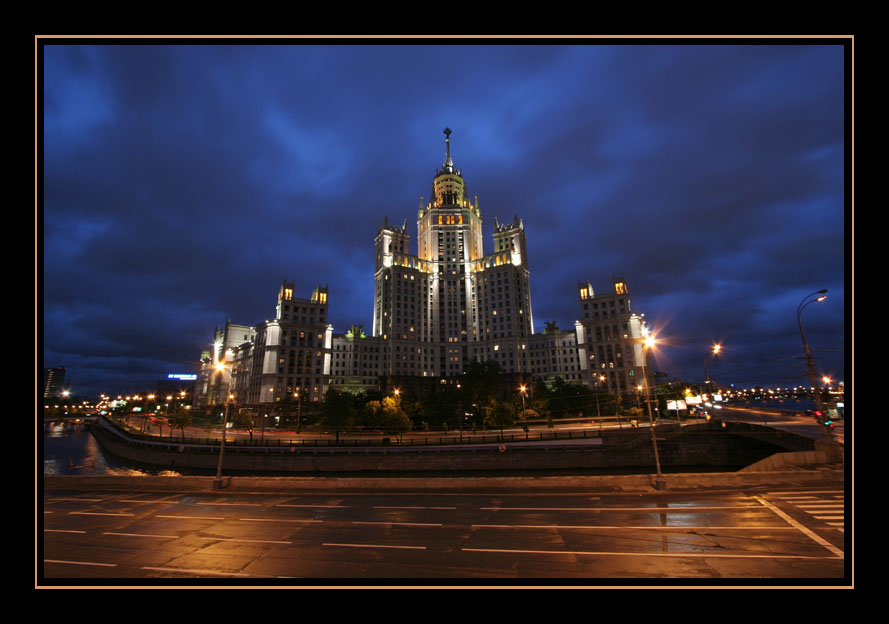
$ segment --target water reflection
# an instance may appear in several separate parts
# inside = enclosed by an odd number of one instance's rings
[[[63,424],[55,423],[44,432],[43,449],[43,474],[52,475],[96,475],[119,476],[147,476],[151,475],[168,476],[180,476],[178,472],[167,470],[141,470],[128,466],[106,454],[88,430],[70,429]]]

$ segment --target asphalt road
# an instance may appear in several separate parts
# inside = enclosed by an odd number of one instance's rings
[[[576,585],[631,584],[637,580],[724,580],[843,584],[846,571],[843,491],[835,486],[689,493],[477,494],[382,493],[274,494],[45,491],[42,552],[37,552],[38,584],[118,584],[203,582],[302,585],[447,585],[538,580]]]
[[[746,407],[728,407],[718,410],[714,410],[714,417],[729,421],[740,421],[761,424],[807,436],[819,439],[823,436],[825,428],[812,417],[801,414],[778,414],[772,411]],[[839,443],[844,443],[845,421],[838,420],[832,434]]]

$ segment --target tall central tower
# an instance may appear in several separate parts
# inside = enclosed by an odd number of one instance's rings
[[[376,249],[374,336],[383,337],[389,347],[387,375],[457,376],[472,359],[504,358],[500,368],[506,372],[523,372],[518,352],[524,349],[521,339],[533,334],[524,227],[517,217],[508,225],[495,224],[494,253],[486,256],[483,250],[482,219],[477,196],[471,200],[461,171],[455,167],[451,154],[450,129],[445,129],[445,160],[434,176],[431,199],[426,203],[421,199],[417,219],[417,253],[410,255],[408,226],[391,226],[387,218],[378,230]]]

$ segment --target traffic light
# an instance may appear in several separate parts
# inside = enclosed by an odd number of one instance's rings
[[[821,411],[814,410],[813,415],[816,419],[816,421],[821,422],[824,424],[823,421],[822,417],[823,415]]]
[[[832,419],[828,418],[822,423],[830,429],[834,429],[835,424],[834,423]]]

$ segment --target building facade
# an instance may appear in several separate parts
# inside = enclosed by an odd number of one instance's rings
[[[65,388],[64,383],[65,383],[66,367],[56,367],[54,368],[44,368],[44,400],[57,398],[61,396]]]
[[[631,391],[641,377],[644,327],[641,316],[631,313],[625,282],[614,279],[614,293],[595,295],[589,282],[579,286],[581,317],[571,329],[559,329],[555,322],[546,323],[543,333],[535,334],[531,300],[529,261],[524,223],[517,215],[503,224],[494,217],[492,251],[485,253],[482,213],[477,195],[471,197],[465,180],[451,157],[450,130],[445,129],[445,159],[433,178],[430,200],[419,199],[414,249],[406,220],[396,226],[385,217],[375,236],[373,320],[369,336],[359,324],[338,335],[328,323],[327,288],[318,287],[308,300],[293,299],[293,283],[284,283],[279,292],[275,318],[252,327],[229,324],[216,330],[213,351],[205,353],[195,394],[197,404],[218,405],[231,391],[240,403],[273,403],[298,394],[305,401],[320,401],[329,388],[353,392],[411,386],[421,390],[456,382],[471,361],[495,361],[508,380],[526,384],[563,380],[618,392]]]

